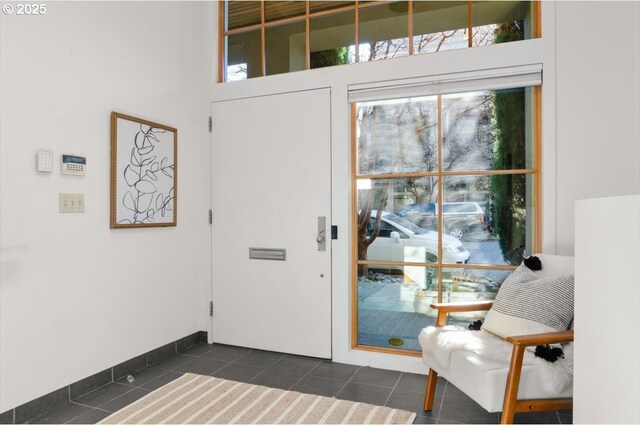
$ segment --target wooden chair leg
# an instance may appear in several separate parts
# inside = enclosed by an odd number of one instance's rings
[[[501,424],[513,424],[516,408],[522,364],[526,346],[514,345],[513,348],[509,371],[506,384],[505,393],[501,418]]]
[[[423,409],[424,407],[424,411],[430,411],[432,410],[435,394],[437,379],[437,374],[434,370],[430,369],[427,378],[427,384],[426,388]]]

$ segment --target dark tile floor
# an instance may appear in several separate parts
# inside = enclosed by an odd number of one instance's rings
[[[74,399],[63,406],[48,412],[29,422],[50,424],[77,423],[93,424],[185,373],[190,372],[285,389],[392,407],[417,412],[416,423],[424,424],[447,423],[499,423],[500,414],[487,412],[456,388],[439,377],[433,412],[423,412],[422,407],[426,378],[422,375],[335,363],[317,359],[215,344],[199,344],[182,353],[144,368],[133,373],[134,380],[130,382],[123,378]],[[522,413],[516,416],[516,423],[572,423],[571,412]]]

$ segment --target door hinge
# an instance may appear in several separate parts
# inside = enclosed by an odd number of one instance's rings
[[[209,224],[212,224],[212,211],[213,210],[209,209],[208,214],[208,220]]]
[[[212,118],[210,115],[208,118],[208,131],[211,132],[212,132]]]
[[[212,317],[213,315],[213,303],[214,302],[210,301],[209,308],[209,316]]]

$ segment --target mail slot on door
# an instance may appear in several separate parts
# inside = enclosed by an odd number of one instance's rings
[[[249,248],[249,259],[269,260],[282,261],[286,261],[286,249],[262,248]]]

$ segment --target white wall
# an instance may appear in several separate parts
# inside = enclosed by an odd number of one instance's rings
[[[0,413],[96,372],[206,327],[210,255],[207,215],[209,204],[209,135],[205,126],[209,108],[207,90],[213,82],[213,3],[138,2],[48,2],[45,17],[0,15],[0,123]],[[109,230],[110,111],[114,110],[169,125],[178,128],[178,226],[174,228]],[[87,177],[60,176],[58,160],[61,153],[74,153],[87,156]],[[58,214],[58,192],[83,192],[86,200],[86,214]],[[35,154],[38,149],[53,150],[57,162],[52,175],[35,173]]]
[[[574,250],[574,202],[579,199],[640,193],[640,2],[560,2],[556,2],[557,129],[557,196],[556,203],[557,237],[557,253],[570,256]]]
[[[640,263],[636,260],[640,259],[640,195],[583,200],[576,202],[575,322],[574,423],[621,423],[640,424],[640,334],[637,329],[640,318]],[[621,265],[620,252],[624,252],[630,260]],[[616,220],[610,220],[612,211],[616,211]]]

